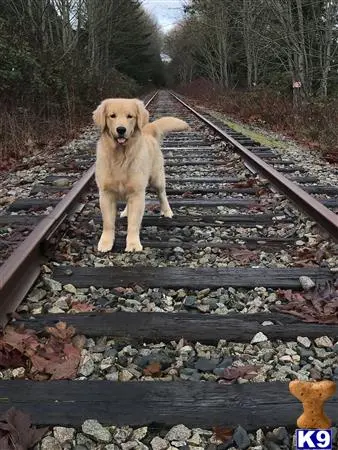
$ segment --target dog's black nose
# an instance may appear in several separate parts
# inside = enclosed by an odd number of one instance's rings
[[[117,126],[116,130],[118,134],[122,136],[123,135],[125,134],[126,130],[126,128],[122,126],[118,127]]]

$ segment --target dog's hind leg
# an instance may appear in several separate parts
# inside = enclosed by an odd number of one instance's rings
[[[164,171],[162,170],[161,169],[151,181],[151,185],[156,189],[158,197],[160,204],[160,213],[165,217],[171,218],[173,217],[173,213],[171,209],[167,198],[165,184],[165,178]]]
[[[111,192],[107,191],[100,191],[99,196],[100,207],[103,221],[103,229],[101,237],[98,244],[98,250],[101,252],[107,252],[111,250],[114,244],[115,236],[115,229],[116,211],[117,207],[115,194]]]

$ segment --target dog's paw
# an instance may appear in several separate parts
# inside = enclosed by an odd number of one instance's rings
[[[160,214],[165,217],[170,218],[172,218],[174,214],[173,213],[171,209],[166,209],[168,210],[163,210],[162,212],[162,209]]]
[[[127,242],[127,244],[125,250],[127,252],[140,252],[143,250],[143,246],[141,245],[140,241],[134,241],[130,242]]]
[[[111,250],[113,246],[114,242],[114,241],[113,237],[107,237],[102,235],[99,241],[98,246],[98,251],[101,252],[107,252]]]
[[[120,213],[120,217],[122,218],[127,217],[127,207]]]

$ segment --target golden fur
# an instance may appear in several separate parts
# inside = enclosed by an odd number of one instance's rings
[[[136,99],[105,99],[93,113],[93,121],[101,130],[101,136],[97,144],[96,167],[96,181],[99,191],[100,207],[103,220],[103,231],[98,244],[98,250],[102,252],[110,251],[114,245],[116,212],[118,200],[127,200],[126,209],[121,213],[121,217],[128,216],[128,227],[126,245],[126,252],[143,251],[139,235],[145,207],[145,193],[148,183],[157,190],[162,215],[172,218],[173,214],[168,202],[165,189],[164,161],[160,146],[160,140],[165,133],[172,131],[183,131],[189,128],[188,123],[173,117],[164,117],[149,124],[149,114],[142,102]],[[117,131],[117,127],[124,127],[126,131],[122,138]]]

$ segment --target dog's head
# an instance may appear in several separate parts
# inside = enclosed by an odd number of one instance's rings
[[[143,102],[137,99],[127,99],[118,98],[114,99],[107,99],[101,102],[101,103],[93,113],[93,119],[95,124],[103,131],[107,130],[119,145],[126,145],[127,142],[137,131],[142,129],[149,121],[149,114]]]

